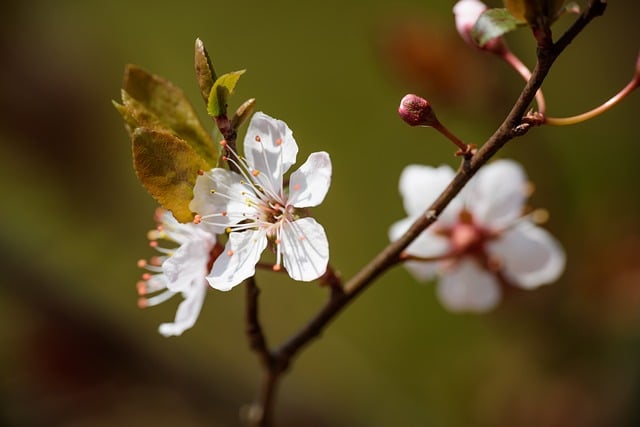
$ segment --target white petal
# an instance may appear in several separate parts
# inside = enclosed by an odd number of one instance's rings
[[[203,280],[193,285],[188,291],[183,293],[185,300],[181,302],[177,310],[174,323],[164,323],[159,326],[159,332],[166,337],[171,336],[176,336],[180,335],[186,330],[192,327],[195,323],[201,310],[207,290],[207,284]]]
[[[399,190],[403,199],[404,208],[409,216],[415,216],[422,215],[427,209],[450,183],[454,176],[454,172],[449,166],[445,165],[436,168],[428,166],[416,165],[409,165],[402,172],[399,183]],[[457,215],[461,208],[461,202],[458,197],[452,201],[439,218],[440,223],[442,224],[451,222]]]
[[[224,251],[215,261],[211,272],[207,278],[210,285],[214,288],[223,291],[227,291],[239,284],[247,278],[255,275],[255,266],[259,260],[262,253],[266,247],[267,241],[265,232],[261,230],[249,230],[241,232],[233,232],[229,234],[229,238]]]
[[[523,169],[518,163],[508,160],[498,160],[482,168],[469,184],[464,194],[467,207],[471,212],[478,223],[488,227],[497,228],[504,228],[521,216],[523,207],[526,200],[526,190],[527,178]]]
[[[566,258],[564,250],[555,238],[545,230],[527,221],[523,221],[508,230],[498,239],[489,244],[488,249],[491,254],[498,257],[504,264],[504,272],[506,277],[515,284],[527,289],[533,288],[556,281],[564,270]]]
[[[328,242],[326,234],[323,227],[312,218],[306,217],[283,225],[281,231],[281,247],[284,266],[292,279],[303,281],[311,281],[316,279],[326,272],[329,256]]]
[[[204,217],[203,221],[217,233],[222,234],[228,226],[245,220],[245,215],[251,216],[255,214],[255,209],[246,203],[246,198],[242,196],[243,192],[247,191],[247,187],[241,183],[242,177],[235,172],[220,168],[215,168],[198,177],[194,189],[194,196],[189,206],[190,210]],[[211,217],[206,215],[216,215]],[[218,215],[223,213],[227,215]]]
[[[485,312],[495,307],[501,296],[501,291],[496,279],[493,275],[483,269],[473,259],[464,259],[444,274],[437,288],[437,294],[442,304],[451,311],[456,312]]]
[[[455,22],[457,31],[466,42],[475,47],[476,43],[471,39],[470,34],[473,27],[480,16],[487,8],[485,4],[478,0],[459,0],[453,8],[453,12],[455,16]]]
[[[406,252],[414,256],[427,257],[435,257],[445,255],[449,250],[449,244],[447,239],[434,233],[429,229],[422,233],[407,247]],[[403,263],[415,278],[422,281],[426,281],[432,279],[436,274],[439,268],[440,262],[426,262],[411,261]],[[416,219],[409,217],[394,223],[389,230],[389,236],[391,241],[396,241],[408,230]]]
[[[317,152],[311,154],[303,165],[290,175],[289,196],[289,204],[299,208],[318,206],[323,201],[330,186],[332,170],[332,165],[328,153],[324,152]]]
[[[209,258],[209,253],[212,246],[215,242],[212,235],[211,240],[197,239],[184,243],[179,247],[175,251],[162,265],[163,272],[167,279],[167,288],[175,292],[184,291],[196,283],[200,283],[207,273],[206,269]]]
[[[298,150],[297,144],[290,129],[285,122],[275,119],[261,112],[257,112],[253,115],[244,140],[244,155],[250,165],[259,171],[260,175],[257,180],[260,184],[276,192],[282,188],[282,178],[285,172],[295,163]]]

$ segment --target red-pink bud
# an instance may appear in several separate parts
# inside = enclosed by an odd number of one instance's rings
[[[408,94],[403,97],[398,109],[398,113],[402,119],[411,126],[433,126],[439,123],[439,122],[429,102],[423,98],[413,94]]]
[[[456,29],[465,42],[471,46],[492,53],[502,56],[507,49],[505,44],[501,37],[497,37],[486,42],[483,46],[479,46],[473,38],[472,33],[475,24],[484,11],[489,8],[480,0],[459,0],[454,7],[453,11],[455,18]]]

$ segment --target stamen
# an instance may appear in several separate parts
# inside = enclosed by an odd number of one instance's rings
[[[530,214],[531,216],[532,221],[537,224],[543,224],[547,222],[549,218],[549,212],[545,209],[536,209]]]
[[[197,171],[197,173],[199,176],[203,176],[204,175],[204,171],[200,169]]]
[[[257,177],[260,173],[260,171],[256,169],[255,169],[251,172],[252,176]]]
[[[145,281],[147,281],[151,279],[152,275],[149,273],[145,273],[142,275],[142,279]]]
[[[279,272],[281,269],[281,265],[279,264],[274,264],[272,268],[274,272]]]
[[[256,135],[255,137],[255,141],[257,142],[261,142],[261,139],[259,135]]]
[[[194,217],[193,222],[195,224],[200,224],[201,220],[202,220],[202,216],[198,214],[197,213]]]
[[[282,144],[282,140],[281,138],[277,138],[275,142],[276,145],[279,146]]]
[[[219,143],[221,146],[226,147],[228,144],[228,142],[224,139],[222,139]],[[225,160],[223,156],[224,161]]]
[[[230,258],[234,253],[234,251],[230,249],[227,251],[227,254]]]
[[[139,268],[143,268],[147,266],[147,261],[143,259],[141,259],[137,261],[137,265]]]
[[[136,286],[137,292],[139,296],[142,296],[147,294],[147,286],[145,281],[138,281],[136,284]]]

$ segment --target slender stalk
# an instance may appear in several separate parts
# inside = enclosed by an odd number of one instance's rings
[[[587,112],[575,116],[563,118],[544,117],[544,121],[543,124],[556,126],[571,125],[583,122],[598,116],[610,109],[632,92],[640,85],[640,77],[636,76],[619,92],[603,104]]]

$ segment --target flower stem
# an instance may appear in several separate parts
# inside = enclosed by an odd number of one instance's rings
[[[521,60],[507,48],[501,56],[501,58],[516,70],[522,77],[527,82],[531,77],[531,72]],[[544,96],[540,88],[536,93],[535,97],[538,108],[538,112],[544,116],[546,109],[546,104]]]
[[[557,126],[571,125],[580,123],[594,118],[610,109],[635,90],[640,84],[640,76],[636,74],[632,80],[619,92],[603,104],[589,111],[572,117],[562,118],[544,117],[543,124]]]

